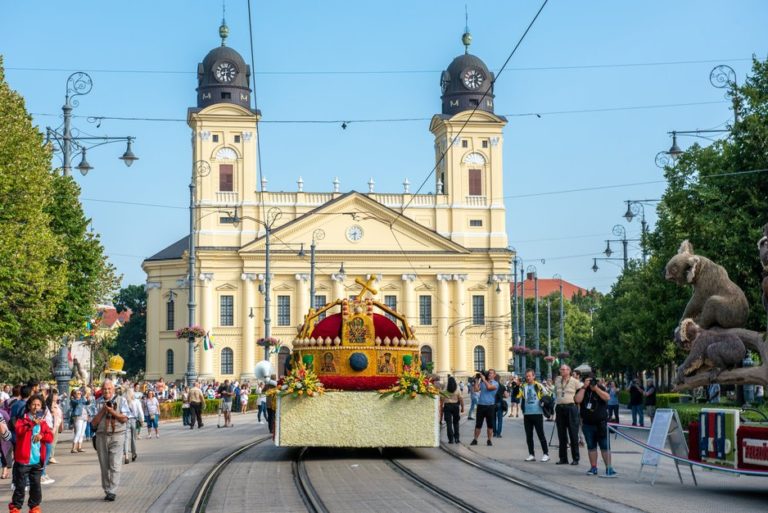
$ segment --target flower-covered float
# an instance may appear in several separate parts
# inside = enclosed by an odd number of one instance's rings
[[[337,299],[317,310],[310,309],[293,343],[292,372],[276,387],[277,405],[275,443],[279,446],[374,447],[437,447],[439,443],[439,391],[428,376],[420,371],[419,346],[406,317],[368,295],[376,293],[371,284],[358,278],[355,282],[362,286],[361,292],[354,298]]]

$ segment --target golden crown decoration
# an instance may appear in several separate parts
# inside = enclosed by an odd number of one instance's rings
[[[124,374],[123,368],[124,366],[124,359],[119,355],[115,355],[109,358],[108,363],[107,373],[116,374]]]

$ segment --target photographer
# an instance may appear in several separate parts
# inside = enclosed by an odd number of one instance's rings
[[[493,445],[491,440],[494,428],[495,414],[496,392],[498,385],[496,379],[496,373],[494,369],[490,369],[485,373],[478,372],[475,377],[474,391],[479,394],[478,399],[474,437],[470,445],[477,445],[477,440],[480,434],[484,419],[485,420],[487,432],[487,446]]]
[[[597,448],[599,445],[603,461],[606,466],[606,471],[603,477],[616,478],[617,474],[611,464],[611,458],[607,425],[607,403],[610,397],[605,387],[599,384],[593,373],[585,375],[583,387],[575,394],[575,402],[580,405],[580,412],[582,420],[582,428],[586,442],[590,464],[590,468],[586,474],[591,475],[598,475],[597,460]]]
[[[120,471],[123,459],[124,442],[128,417],[124,412],[129,410],[126,400],[122,396],[116,397],[115,392],[115,384],[107,378],[102,385],[102,395],[97,405],[98,410],[91,423],[96,427],[95,434],[96,439],[95,443],[101,471],[101,479],[106,501],[114,501],[116,497],[115,493],[119,484]]]

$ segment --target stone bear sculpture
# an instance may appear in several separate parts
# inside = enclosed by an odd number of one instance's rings
[[[763,237],[758,242],[758,248],[760,261],[763,269],[763,278],[761,286],[762,292],[762,302],[767,314],[768,312],[768,223],[763,228]]]
[[[740,366],[746,354],[746,348],[743,342],[737,335],[724,331],[703,329],[688,317],[682,321],[680,329],[680,339],[690,344],[690,352],[685,361],[678,367],[676,379],[676,383],[682,383],[685,377],[701,372],[710,371],[710,380],[714,380],[721,371],[735,367]]]
[[[676,255],[670,259],[665,268],[665,278],[680,285],[691,284],[693,288],[693,293],[680,320],[690,318],[703,329],[708,329],[714,326],[725,328],[738,328],[746,325],[749,309],[748,302],[742,290],[730,280],[724,268],[705,257],[694,254],[692,244],[686,239],[681,245]]]

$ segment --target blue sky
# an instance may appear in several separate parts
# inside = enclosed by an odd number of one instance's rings
[[[620,270],[620,262],[601,262],[598,273],[591,272],[592,256],[600,256],[615,224],[625,224],[630,238],[639,235],[640,223],[623,221],[624,200],[658,198],[664,190],[662,171],[654,165],[655,154],[671,145],[666,131],[721,128],[733,118],[723,91],[710,86],[709,72],[717,64],[729,64],[743,82],[753,54],[764,60],[767,54],[768,3],[760,0],[729,1],[697,0],[628,2],[551,0],[496,84],[496,112],[510,117],[505,132],[504,180],[510,243],[528,264],[535,263],[542,278],[558,274],[580,286],[607,291]],[[371,176],[380,192],[401,192],[404,177],[418,185],[435,164],[428,119],[440,110],[439,73],[463,50],[464,6],[468,6],[474,53],[497,71],[541,4],[537,1],[391,0],[387,2],[317,1],[253,2],[254,50],[258,106],[264,115],[261,133],[263,171],[271,190],[294,190],[301,175],[308,191],[331,191],[333,176],[340,177],[342,190],[366,191]],[[125,150],[121,143],[94,149],[87,157],[95,169],[86,177],[77,176],[85,208],[126,285],[145,281],[140,261],[183,236],[188,230],[187,199],[191,157],[188,126],[182,121],[102,121],[98,127],[84,116],[185,119],[187,108],[195,104],[196,67],[208,51],[219,44],[220,0],[181,0],[114,2],[4,1],[0,21],[0,47],[10,85],[25,97],[38,125],[58,127],[68,73],[87,69],[94,80],[93,92],[81,98],[74,126],[91,135],[136,136],[134,150],[141,159],[128,170],[117,158]],[[249,60],[247,1],[228,0],[229,44]],[[271,123],[289,120],[352,120],[344,131],[339,124]],[[652,183],[559,194],[555,192],[640,182]],[[419,121],[360,123],[353,120],[414,118]],[[639,257],[638,245],[630,243],[630,256]],[[645,210],[652,225],[656,217],[652,207]],[[159,204],[167,208],[131,205],[126,203]],[[680,139],[683,149],[694,140]]]

